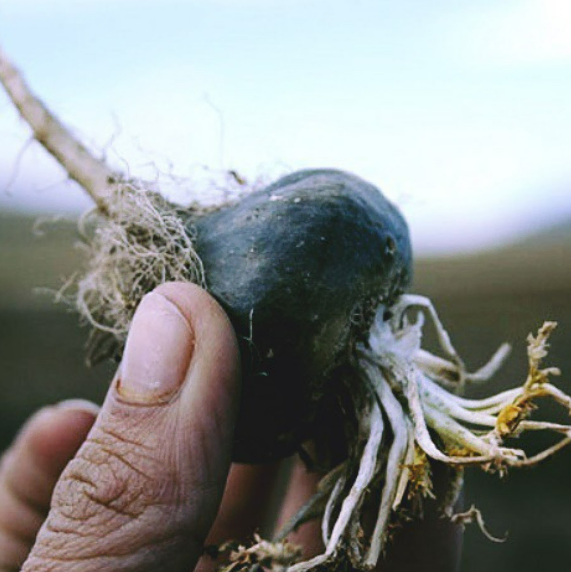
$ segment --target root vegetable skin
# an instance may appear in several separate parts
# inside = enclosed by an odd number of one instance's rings
[[[350,365],[356,341],[364,340],[379,304],[391,304],[403,291],[411,277],[411,253],[407,227],[403,218],[375,187],[350,174],[331,170],[308,170],[286,176],[267,188],[246,197],[236,204],[190,220],[196,235],[196,248],[202,260],[208,289],[224,306],[241,340],[244,371],[244,397],[237,429],[235,459],[248,462],[268,461],[294,453],[302,440],[315,435],[315,425],[324,423],[317,412],[321,396],[331,392],[337,370]]]
[[[529,376],[521,386],[477,401],[458,395],[467,383],[486,381],[496,372],[510,350],[504,345],[478,372],[468,373],[428,298],[403,293],[411,275],[411,252],[405,220],[375,187],[350,174],[332,170],[303,171],[288,176],[237,203],[209,211],[182,208],[154,198],[143,182],[127,181],[91,155],[30,91],[20,75],[0,50],[0,81],[37,139],[94,199],[104,228],[115,227],[117,245],[145,260],[132,272],[122,263],[102,265],[120,287],[117,294],[129,303],[120,311],[128,318],[143,292],[170,278],[174,269],[162,266],[165,244],[173,261],[179,252],[189,252],[188,268],[176,264],[176,276],[201,280],[227,311],[241,340],[245,383],[241,417],[236,430],[236,458],[245,461],[268,461],[292,453],[303,439],[313,437],[330,452],[329,461],[339,456],[334,440],[343,440],[340,463],[322,480],[318,492],[270,543],[257,538],[254,546],[237,548],[227,569],[237,572],[263,559],[269,569],[302,572],[322,567],[372,570],[387,546],[390,526],[409,499],[431,494],[430,461],[448,464],[455,476],[442,502],[442,513],[456,522],[483,521],[476,508],[455,516],[452,511],[462,482],[462,468],[475,465],[498,471],[536,464],[571,442],[571,426],[527,419],[537,398],[551,398],[571,412],[571,398],[549,381],[560,370],[541,367],[555,323],[547,322],[528,341]],[[321,514],[324,553],[308,561],[300,561],[299,552],[283,546],[283,539],[309,516]],[[137,211],[122,219],[119,196],[132,198],[141,193],[154,216],[168,213],[167,235],[176,229],[180,239],[154,235],[154,229],[141,226]],[[551,430],[560,440],[531,458],[521,449],[507,447],[505,441],[527,430]],[[435,356],[420,347],[425,317],[434,321],[443,356]],[[372,527],[362,523],[362,508],[367,501],[377,513]],[[87,298],[86,314],[96,326],[101,316],[115,316],[114,312],[92,311]],[[102,326],[120,341],[126,327]],[[97,297],[97,276],[91,272],[92,293]],[[115,247],[103,251],[104,258],[115,251]],[[325,438],[320,441],[318,429],[323,426]],[[343,420],[331,419],[343,411]],[[136,208],[140,201],[126,201]]]

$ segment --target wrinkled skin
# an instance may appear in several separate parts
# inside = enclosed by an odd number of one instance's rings
[[[253,466],[235,464],[230,468],[231,440],[239,392],[239,362],[234,335],[219,307],[203,292],[189,284],[166,284],[158,292],[171,303],[158,309],[151,303],[141,303],[129,337],[142,338],[146,348],[160,343],[171,306],[188,319],[195,339],[191,363],[179,390],[168,398],[163,394],[126,393],[116,378],[99,413],[95,406],[74,402],[42,410],[29,421],[0,463],[0,572],[17,571],[32,550],[22,570],[38,572],[145,571],[189,572],[198,564],[201,572],[211,570],[215,564],[201,552],[203,543],[219,542],[228,538],[247,539],[267,518],[273,487],[281,469],[279,463]],[[460,529],[438,517],[432,505],[428,502],[424,521],[408,523],[396,536],[380,571],[401,572],[452,572],[457,569]],[[309,473],[299,460],[291,472],[282,506],[277,511],[282,522],[314,493],[318,475]],[[307,557],[321,550],[318,524],[314,521],[301,527],[290,539],[303,545]],[[154,373],[159,380],[172,376],[173,354]],[[148,369],[148,352],[141,352],[133,358],[142,378]],[[442,479],[435,473],[436,488]]]

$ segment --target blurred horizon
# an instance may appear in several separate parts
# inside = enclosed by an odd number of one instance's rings
[[[505,233],[500,237],[494,237],[493,241],[472,244],[448,245],[422,245],[415,234],[415,229],[408,220],[415,258],[441,258],[475,256],[500,251],[524,244],[530,244],[537,239],[543,242],[557,242],[562,238],[565,243],[571,236],[571,211],[564,211],[543,217],[544,213],[536,213],[517,229]],[[10,218],[27,220],[29,224],[30,238],[33,231],[34,221],[45,222],[55,221],[56,225],[58,221],[70,222],[73,227],[82,215],[93,208],[92,200],[74,181],[67,181],[37,191],[45,195],[41,201],[18,200],[18,189],[11,190],[9,194],[0,199],[0,222]],[[203,181],[203,186],[196,196],[189,194],[180,204],[188,204],[201,197],[209,203],[212,199],[205,196],[212,181]],[[61,195],[75,194],[74,201],[61,203]],[[49,193],[54,193],[57,199],[56,206],[50,204]],[[406,217],[406,204],[397,204]],[[215,178],[220,179],[223,174],[216,174]]]

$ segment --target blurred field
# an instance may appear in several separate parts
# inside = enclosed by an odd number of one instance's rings
[[[72,397],[85,397],[99,402],[104,394],[113,369],[109,364],[90,371],[84,367],[84,347],[87,331],[79,327],[76,315],[63,305],[55,305],[45,289],[57,290],[80,265],[81,255],[73,246],[77,239],[74,224],[49,225],[44,236],[33,235],[33,219],[0,215],[0,450],[7,446],[17,429],[31,412],[45,404]],[[499,251],[459,258],[421,260],[417,262],[414,291],[431,297],[461,354],[472,368],[481,365],[503,340],[514,344],[514,351],[493,390],[521,383],[526,373],[525,336],[547,319],[557,320],[560,325],[554,334],[549,363],[561,367],[564,373],[562,384],[567,391],[571,391],[571,233],[567,225],[555,231]],[[559,570],[571,560],[571,449],[533,470],[516,472],[503,479],[477,471],[467,474],[466,504],[475,502],[484,513],[490,531],[497,536],[509,535],[503,544],[495,544],[485,539],[475,525],[467,529],[462,571],[536,572],[542,569]],[[473,395],[484,392],[483,388],[472,388]],[[540,446],[537,438],[531,446]]]

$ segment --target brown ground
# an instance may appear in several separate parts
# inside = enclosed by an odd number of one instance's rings
[[[56,288],[79,266],[80,254],[72,248],[76,233],[71,224],[49,230],[46,237],[33,237],[31,219],[0,217],[0,449],[5,447],[25,418],[38,407],[62,399],[82,396],[98,401],[104,395],[112,370],[110,366],[87,370],[83,364],[86,330],[78,328],[76,315],[63,307],[54,305],[49,295],[33,293],[36,287]],[[557,320],[560,326],[553,336],[550,363],[563,368],[562,386],[571,391],[571,238],[564,234],[555,239],[536,238],[518,246],[476,256],[418,261],[414,290],[432,298],[458,349],[469,365],[478,367],[504,339],[515,345],[514,352],[493,389],[520,383],[525,373],[525,336],[547,319]],[[475,471],[468,474],[466,493],[467,504],[475,501],[486,517],[490,531],[496,535],[509,534],[505,544],[494,544],[484,538],[474,526],[467,530],[462,571],[536,572],[543,569],[560,570],[571,561],[571,451],[566,451],[534,470],[514,472],[503,480]]]

